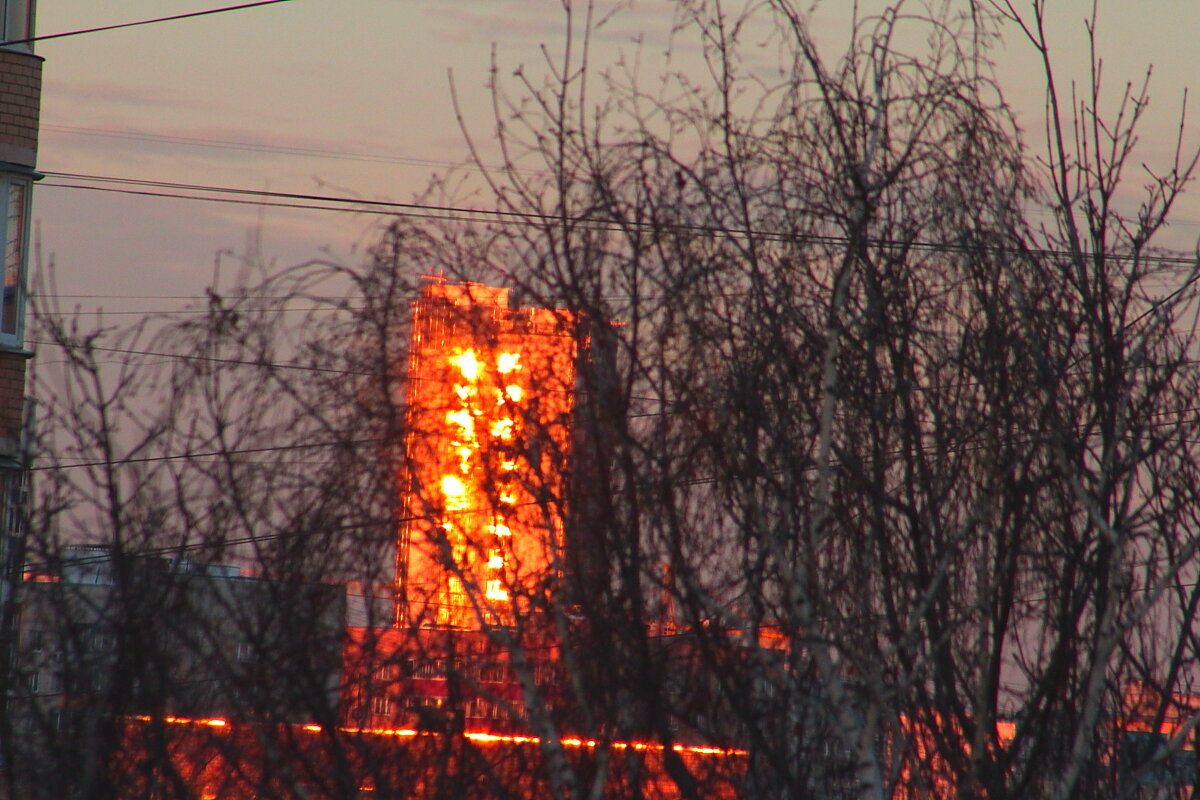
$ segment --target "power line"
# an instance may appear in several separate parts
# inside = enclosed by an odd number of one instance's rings
[[[293,146],[282,146],[235,140],[214,139],[132,130],[117,130],[64,125],[42,124],[41,131],[55,131],[71,135],[113,138],[149,142],[159,142],[217,149],[227,149],[275,154],[304,156],[375,163],[394,163],[416,166],[498,173],[508,172],[547,176],[553,174],[545,170],[522,168],[510,165],[482,164],[470,161],[453,161],[401,156],[389,156],[380,154]],[[1172,218],[1171,225],[1200,226],[1200,220]],[[1029,212],[1042,216],[1053,216],[1054,212],[1047,209],[1034,209]]]
[[[331,298],[320,298],[329,302],[311,306],[288,306],[288,302],[295,300],[300,296],[270,296],[248,295],[230,298],[234,300],[249,299],[260,301],[276,301],[281,304],[256,307],[222,306],[219,311],[256,314],[274,312],[369,311],[373,306],[337,302]],[[71,311],[35,311],[38,318],[70,318],[80,315],[128,316],[133,315],[163,315],[167,316],[211,314],[212,308],[175,307],[108,310],[102,307],[79,308]],[[210,295],[141,295],[125,294],[117,295],[87,294],[32,293],[30,297],[40,300],[171,300],[202,302],[212,302]],[[751,293],[747,291],[710,292],[709,296],[728,299],[746,297]],[[661,293],[643,292],[636,297],[643,301],[664,299],[668,295]],[[598,298],[610,301],[626,301],[634,299],[631,295],[601,294]],[[1164,280],[1144,283],[1163,289],[1174,286],[1174,282]],[[343,299],[347,301],[365,301],[364,295],[346,295]],[[1187,325],[1184,329],[1172,328],[1180,334],[1191,327]]]
[[[242,453],[264,452],[314,447],[335,446],[341,444],[361,444],[380,443],[379,439],[368,440],[255,448],[161,457],[150,457],[117,462],[100,462],[29,468],[30,471],[89,466],[115,465],[145,461],[163,461],[184,458]],[[295,535],[295,531],[288,531],[233,539],[145,549],[132,554],[140,557],[171,554],[185,551],[221,548],[242,544],[258,544]],[[427,519],[425,515],[418,515],[322,528],[323,533],[382,526]],[[678,487],[712,484],[721,479],[717,476],[703,476],[690,479],[670,481],[670,485]],[[955,447],[954,451],[965,452],[978,451],[986,445],[965,443]],[[543,500],[530,500],[517,505],[524,506],[535,506],[544,504]],[[85,563],[91,560],[107,561],[108,556],[96,556],[89,559],[81,559],[74,563]],[[782,474],[785,470],[772,470],[756,477],[764,478],[771,474]],[[1195,411],[1200,407],[1190,408],[1166,413],[1180,414]],[[1150,426],[1157,427],[1175,424],[1169,421],[1163,421]],[[1178,587],[1196,586],[1196,583],[1180,583]],[[449,512],[459,514],[477,513],[473,511]],[[928,452],[930,448],[918,446],[919,451]],[[1024,441],[1036,441],[1038,437],[1027,437]],[[816,470],[815,466],[808,466],[803,471]],[[36,566],[38,562],[29,562],[25,566]],[[48,562],[42,562],[42,566],[49,566]]]
[[[70,345],[61,342],[41,340],[27,340],[30,344],[56,346],[65,349],[82,349],[123,354],[229,364],[247,366],[292,369],[328,373],[354,375],[372,375],[374,372],[348,370],[300,364],[292,362],[277,362],[262,360],[235,359],[175,353],[95,346]]]
[[[547,212],[481,208],[423,203],[357,199],[317,194],[283,192],[67,172],[43,171],[45,175],[62,180],[82,180],[114,184],[118,186],[95,186],[73,183],[46,183],[49,187],[221,203],[393,216],[468,222],[486,219],[503,224],[540,224],[561,225],[565,221],[578,226],[607,231],[635,230],[644,232],[673,231],[711,236],[756,237],[770,241],[790,241],[841,246],[850,245],[850,238],[844,235],[762,230],[743,227],[632,220],[595,216],[565,216]],[[902,246],[916,250],[951,253],[994,252],[1018,252],[1017,248],[1002,248],[995,245],[868,238],[866,244],[878,247]],[[1110,253],[1105,256],[1114,261],[1138,261],[1183,267],[1196,267],[1197,259],[1191,256],[1172,256],[1141,253],[1135,255]],[[1069,258],[1075,255],[1067,251],[1047,248],[1025,248],[1023,252],[1040,256]],[[231,197],[205,196],[208,194],[235,195]],[[1092,253],[1084,252],[1078,255],[1091,258]],[[142,189],[120,188],[130,186],[147,187]],[[183,192],[201,192],[205,195],[187,194]]]
[[[293,362],[276,362],[263,359],[238,359],[165,352],[106,347],[90,345],[74,344],[57,341],[35,340],[27,340],[29,344],[34,344],[57,347],[64,350],[87,350],[170,359],[211,362],[266,368],[292,369],[346,375],[376,376],[381,377],[383,373],[379,371],[353,370],[297,364]],[[409,377],[410,380],[430,383],[449,384],[447,380],[424,377]],[[663,402],[658,398],[631,396],[630,400],[649,402]]]
[[[160,456],[151,456],[38,466],[27,467],[28,471],[59,471],[70,468],[84,468],[109,466],[114,467],[140,463],[151,463],[191,459],[274,452],[314,448],[349,446],[381,443],[381,439],[368,439],[366,440],[342,440],[330,442],[323,442],[282,445],[254,448],[237,448],[195,453],[183,453]]]
[[[161,546],[156,548],[139,549],[125,554],[134,557],[152,557],[199,550],[223,549],[246,544],[257,544],[297,535],[295,531],[288,531],[220,540],[216,540],[187,544]],[[405,521],[417,521],[418,518],[384,520],[324,527],[321,532],[331,533],[389,525]],[[91,563],[103,563],[111,559],[108,554],[88,556],[71,559],[71,565],[85,565]],[[49,558],[39,562],[26,562],[25,568],[48,568],[54,565]]]
[[[434,212],[461,215],[465,214],[542,221],[556,221],[558,217],[541,213],[510,210],[491,210],[458,206],[347,198],[330,195],[281,192],[233,187],[74,173],[42,171],[48,177],[71,180],[84,180],[128,186],[222,194],[279,200],[293,200],[336,204],[334,207],[318,206],[289,206],[301,208],[314,208],[344,212],[383,213],[394,215],[400,212]],[[44,186],[142,194],[219,202],[249,202],[255,205],[271,205],[255,201],[236,201],[226,198],[213,198],[173,194],[141,192],[75,184],[61,184],[49,183]]]
[[[350,370],[287,362],[270,361],[263,359],[237,359],[168,352],[74,344],[48,340],[27,339],[28,344],[57,347],[62,349],[85,350],[171,359],[189,360],[257,367],[291,369],[338,374],[363,375],[367,376],[377,374],[371,371]],[[1181,359],[1179,364],[1183,366],[1200,364],[1200,359]],[[630,397],[634,400],[660,402],[662,398]],[[1138,368],[1152,368],[1157,365],[1150,364]]]
[[[184,315],[206,315],[213,312],[209,309],[181,308],[118,310],[108,310],[97,308],[72,311],[39,311],[36,316],[44,318],[72,318],[83,315],[124,316],[146,316],[160,314],[173,317]],[[333,305],[295,306],[279,305],[277,306],[251,307],[232,307],[219,309],[222,311],[245,314],[261,314],[277,312],[358,311],[366,310],[365,306]]]
[[[177,545],[166,545],[155,548],[140,549],[126,554],[137,557],[165,555],[186,551],[221,548],[226,548],[237,545],[262,543],[297,535],[297,531],[290,530],[278,532],[228,539]],[[420,515],[398,516],[387,519],[322,527],[318,533],[329,533],[385,526],[393,526],[400,523],[424,521],[430,519],[429,515]],[[72,564],[102,563],[110,559],[107,554],[72,559]],[[445,511],[449,516],[467,516],[479,513],[478,510]],[[537,500],[530,500],[515,504],[520,507],[543,506],[545,501]],[[26,562],[26,568],[33,566],[51,567],[50,559],[40,562]]]
[[[207,301],[211,299],[208,295],[195,294],[189,295],[98,294],[35,293],[31,292],[29,296],[38,298],[71,299],[109,299],[186,300],[192,301],[203,300]],[[255,299],[262,300],[292,300],[291,296],[284,295],[270,296],[256,296]],[[362,296],[347,297],[347,299],[362,299]]]
[[[382,154],[292,146],[281,146],[235,140],[210,139],[132,130],[125,131],[64,125],[41,124],[41,131],[56,131],[70,135],[103,137],[146,142],[160,142],[197,147],[302,156],[373,163],[392,163],[413,166],[496,173],[512,172],[522,174],[546,176],[552,174],[544,170],[462,161],[452,161],[424,158],[380,155]],[[1200,226],[1200,220],[1172,218],[1171,225]],[[1043,216],[1053,216],[1053,211],[1036,209],[1031,212]],[[55,184],[45,184],[49,186],[60,186]]]
[[[156,463],[192,459],[222,457],[327,447],[352,446],[383,443],[381,438],[267,446],[255,448],[236,448],[203,452],[188,452],[159,456],[151,456],[27,467],[27,471],[61,471],[66,469],[100,467],[106,466],[117,467],[140,463]],[[1172,418],[1146,424],[1144,428],[1153,429],[1178,425],[1178,418],[1200,411],[1200,404],[1177,409],[1171,409],[1154,412],[1151,416]],[[720,480],[720,476],[703,476],[679,481],[674,485],[685,486],[712,484]],[[987,446],[967,441],[949,448],[946,452],[975,452]],[[671,410],[629,415],[633,417],[670,416]],[[918,444],[913,450],[918,453],[931,454],[936,448]],[[1014,439],[1014,443],[1029,443],[1038,441],[1039,435]],[[896,450],[889,454],[895,456],[904,456],[908,451]],[[771,470],[758,476],[780,473],[784,470]],[[1186,443],[1195,444],[1198,440],[1186,439]],[[811,471],[816,467],[805,467],[803,471]]]
[[[453,221],[477,221],[459,214],[422,213],[405,209],[406,204],[387,204],[380,201],[357,201],[331,197],[327,202],[342,203],[345,207],[274,201],[191,195],[177,193],[67,184],[48,183],[42,185],[51,188],[63,188],[123,194],[137,196],[186,200],[252,206],[259,208],[266,207],[359,214]],[[355,207],[346,204],[352,203],[366,206],[385,205],[391,208]],[[477,212],[485,215],[489,212]]]
[[[96,27],[31,37],[0,42],[0,46],[5,46],[31,43],[119,29],[147,25],[169,21],[173,21],[265,6],[286,2],[291,0],[257,0],[259,1],[175,15]]]

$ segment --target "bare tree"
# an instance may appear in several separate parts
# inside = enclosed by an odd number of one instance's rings
[[[1125,183],[1149,91],[1127,90],[1113,118],[1103,116],[1098,53],[1086,95],[1064,102],[1044,27],[1045,3],[930,8],[902,2],[855,21],[847,50],[831,55],[812,38],[808,13],[785,0],[736,7],[698,0],[679,3],[674,36],[703,66],[647,80],[632,67],[597,68],[591,38],[609,22],[592,4],[565,4],[564,48],[492,84],[501,170],[484,170],[493,221],[395,221],[362,266],[316,263],[213,287],[202,315],[123,335],[48,325],[70,364],[42,429],[51,431],[30,570],[49,577],[38,612],[64,642],[83,620],[110,619],[116,640],[75,722],[48,739],[62,759],[89,755],[82,793],[186,795],[196,784],[263,796],[403,796],[704,797],[1135,796],[1184,750],[1196,724],[1197,493],[1195,332],[1197,259],[1155,245],[1197,162],[1182,143],[1131,214]],[[495,421],[471,398],[484,387],[506,408],[506,385],[456,385],[463,408],[417,404],[412,361],[430,332],[411,322],[411,303],[431,302],[422,274],[461,288],[444,292],[437,322],[486,348],[503,338],[499,317],[573,337],[578,358],[546,392],[570,398],[567,422],[529,406]],[[1045,150],[1025,144],[992,74],[990,46],[1018,33],[1043,57],[1049,98]],[[443,419],[465,411],[503,426],[473,451],[482,505],[455,506],[449,485],[424,475]],[[520,558],[451,525],[453,513],[497,515],[510,494],[544,529],[545,580],[520,577]],[[112,592],[60,579],[78,561],[78,525],[103,546]],[[450,587],[417,612],[404,568],[414,539]],[[223,707],[250,726],[229,733],[164,721]],[[187,563],[238,562],[259,576],[238,592]],[[473,303],[483,285],[507,288],[526,311]],[[339,586],[363,586],[343,643]],[[1131,729],[1158,737],[1135,753],[1124,740]],[[227,694],[184,692],[190,674]],[[177,623],[169,635],[152,622],[165,612]]]

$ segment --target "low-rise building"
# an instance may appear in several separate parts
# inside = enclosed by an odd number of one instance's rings
[[[26,576],[14,684],[10,697],[17,778],[41,782],[69,779],[55,772],[76,752],[81,762],[108,763],[121,739],[115,732],[134,719],[196,718],[301,723],[332,723],[338,705],[345,598],[345,586],[242,576],[238,568],[163,557],[122,554],[107,546],[66,547],[59,562]]]

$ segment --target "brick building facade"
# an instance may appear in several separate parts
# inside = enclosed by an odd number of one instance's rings
[[[32,51],[35,0],[0,0],[0,255],[3,271],[3,293],[0,297],[0,695],[8,696],[18,618],[24,553],[25,507],[29,484],[28,461],[30,412],[25,389],[27,364],[31,354],[25,347],[24,331],[25,299],[29,258],[32,183],[39,177],[36,169],[43,60]],[[10,733],[10,722],[6,703],[0,713],[0,737]]]

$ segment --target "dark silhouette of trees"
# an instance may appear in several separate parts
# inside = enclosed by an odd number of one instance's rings
[[[537,69],[493,70],[494,130],[466,134],[481,167],[492,215],[483,220],[395,220],[362,266],[314,263],[213,288],[203,315],[124,333],[45,323],[70,362],[47,396],[29,571],[60,582],[26,586],[41,605],[38,636],[97,635],[82,618],[113,626],[105,680],[72,695],[72,710],[20,696],[36,713],[15,740],[41,748],[10,771],[20,791],[37,794],[29,776],[64,775],[79,797],[129,793],[188,797],[198,761],[257,796],[419,796],[688,797],[1111,797],[1191,791],[1171,781],[1197,722],[1197,487],[1196,253],[1173,253],[1156,244],[1197,163],[1182,137],[1166,169],[1131,178],[1149,88],[1127,88],[1108,117],[1097,52],[1087,91],[1062,86],[1045,32],[1045,3],[976,2],[935,12],[901,3],[856,21],[848,49],[832,56],[813,39],[806,11],[785,0],[744,7],[691,0],[678,4],[676,35],[700,68],[654,77],[593,65],[590,44],[604,23],[592,5],[565,3],[567,44]],[[489,616],[485,586],[458,572],[479,617],[476,631],[451,634],[393,620],[391,588],[404,480],[410,304],[428,274],[510,288],[524,306],[561,309],[588,347],[575,376],[569,476],[537,504],[564,532],[551,542],[551,579],[522,593],[513,619]],[[999,37],[1027,42],[1043,59],[1049,112],[1044,144],[1026,143],[995,81],[989,53]],[[224,734],[160,721],[184,713],[181,658],[226,694],[190,700],[259,725]],[[83,617],[63,578],[69,543],[102,542],[111,579]],[[330,667],[342,597],[330,588],[350,584],[355,666]],[[182,561],[252,567],[254,588],[227,592],[218,578]],[[366,721],[390,717],[439,736],[384,739]],[[540,740],[489,744],[463,736],[486,717],[492,730]],[[439,701],[396,709],[429,681],[445,681]],[[425,508],[432,526],[443,504],[433,487],[415,487]],[[429,198],[453,206],[451,184],[434,184]],[[512,456],[533,465],[533,434]],[[1152,737],[1132,750],[1126,732],[1135,727]],[[87,754],[92,772],[62,769]]]

